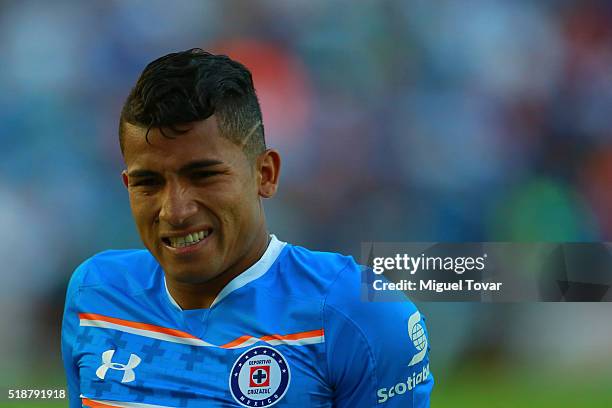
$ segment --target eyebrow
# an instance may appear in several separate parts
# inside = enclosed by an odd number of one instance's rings
[[[193,161],[185,165],[179,169],[178,173],[187,173],[192,171],[206,168],[211,167],[218,165],[223,164],[223,162],[218,160],[210,159],[202,160]],[[145,177],[158,176],[159,173],[151,170],[143,169],[136,169],[128,172],[128,177],[139,178]]]
[[[218,160],[210,159],[205,160],[200,160],[191,162],[187,164],[179,169],[179,173],[186,173],[192,171],[215,166],[218,165],[223,164],[223,162]]]

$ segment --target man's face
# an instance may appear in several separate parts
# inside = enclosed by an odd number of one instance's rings
[[[242,148],[220,135],[214,115],[206,120],[190,123],[180,128],[189,129],[184,134],[172,134],[170,130],[165,133],[175,138],[166,138],[156,129],[151,129],[148,137],[150,144],[145,139],[146,129],[126,123],[123,128],[124,157],[128,169],[123,174],[124,182],[128,188],[131,207],[137,228],[144,244],[160,263],[168,277],[178,282],[193,284],[205,283],[236,267],[252,254],[255,240],[265,232],[265,223],[260,200],[262,174],[259,166],[248,159]]]

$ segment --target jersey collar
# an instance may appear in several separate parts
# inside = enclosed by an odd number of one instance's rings
[[[249,268],[230,281],[219,293],[210,306],[211,309],[224,298],[234,291],[257,279],[265,274],[276,260],[280,254],[286,243],[277,239],[275,235],[271,234],[270,241],[266,250],[260,259]],[[163,276],[164,287],[169,300],[175,308],[181,311],[183,310],[178,304],[169,292],[166,281],[165,276]]]

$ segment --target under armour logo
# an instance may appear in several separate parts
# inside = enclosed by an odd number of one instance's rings
[[[123,377],[120,383],[125,383],[130,382],[135,380],[135,376],[134,369],[141,363],[141,358],[134,354],[131,354],[127,364],[113,363],[112,358],[116,350],[108,350],[102,353],[102,365],[96,370],[96,374],[98,378],[104,380],[108,369],[119,370],[124,371]]]

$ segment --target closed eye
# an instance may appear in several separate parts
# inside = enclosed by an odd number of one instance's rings
[[[193,173],[192,172],[192,177],[196,178],[197,179],[207,178],[221,173],[217,172],[219,171],[198,171]]]

